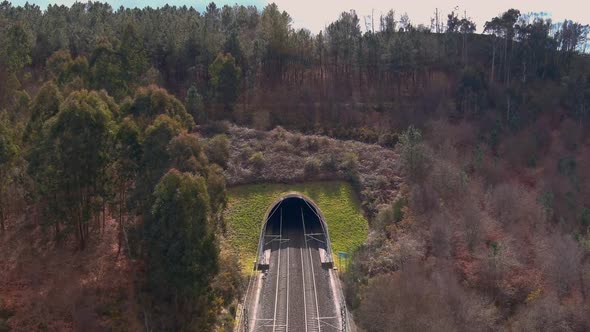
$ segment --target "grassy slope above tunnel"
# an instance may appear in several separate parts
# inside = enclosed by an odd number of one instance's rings
[[[328,182],[314,182],[298,184],[259,184],[238,186],[229,189],[229,201],[225,217],[228,229],[230,247],[238,251],[243,269],[247,271],[252,268],[255,257],[261,225],[265,214],[270,205],[281,195],[291,191],[301,192],[311,198],[317,205],[326,219],[334,255],[339,251],[354,252],[366,239],[368,232],[368,224],[361,211],[358,199],[349,183],[336,181]]]

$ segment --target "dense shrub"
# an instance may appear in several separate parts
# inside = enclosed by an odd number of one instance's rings
[[[343,157],[338,168],[345,174],[348,179],[354,183],[358,183],[359,162],[358,157],[355,153],[351,152],[346,152]]]
[[[223,168],[227,167],[229,157],[229,153],[230,143],[228,138],[224,135],[217,135],[212,138],[208,143],[206,151],[208,157],[210,161],[219,165],[223,167]]]
[[[327,154],[323,156],[322,163],[322,168],[327,171],[330,172],[334,172],[338,170],[338,160],[337,156],[332,153],[327,153]]]
[[[253,154],[249,159],[250,164],[252,165],[255,171],[260,172],[264,166],[265,161],[264,158],[263,154],[261,152],[257,152]]]
[[[404,211],[407,206],[407,197],[399,197],[394,203],[381,208],[375,217],[372,225],[374,229],[378,230],[382,230],[386,228],[390,225],[394,223],[398,223],[403,220],[404,216]]]
[[[386,133],[379,136],[378,143],[380,145],[391,148],[395,147],[399,140],[399,137],[397,133]]]
[[[211,121],[200,127],[200,131],[204,135],[210,136],[213,135],[218,135],[227,134],[229,131],[231,125],[229,121]]]
[[[305,140],[305,149],[310,151],[311,152],[316,152],[318,151],[320,146],[320,142],[318,138],[316,137],[307,137]]]
[[[305,159],[304,169],[304,173],[306,177],[311,177],[315,175],[320,171],[321,167],[321,162],[318,158],[314,157],[309,157]]]
[[[298,133],[294,133],[289,136],[288,141],[291,145],[297,148],[298,148],[302,145],[303,141],[302,135]]]
[[[276,141],[273,145],[273,150],[278,153],[292,153],[296,150],[295,149],[289,142],[282,140],[278,140],[280,141]]]

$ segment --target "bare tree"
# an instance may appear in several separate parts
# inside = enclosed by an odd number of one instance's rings
[[[589,325],[588,307],[583,305],[561,304],[558,298],[554,295],[545,295],[527,302],[527,305],[520,308],[512,320],[512,327],[514,331],[570,331],[587,330]]]
[[[451,228],[451,221],[450,216],[443,213],[441,213],[436,216],[432,222],[431,230],[431,234],[432,252],[434,256],[444,258],[448,258],[451,253],[451,248],[450,237],[452,233]]]
[[[480,240],[481,234],[481,220],[483,216],[478,208],[473,201],[469,200],[464,204],[462,211],[462,218],[464,229],[464,233],[465,241],[469,250],[473,252],[475,248],[478,244]]]
[[[580,262],[582,255],[582,251],[579,244],[571,237],[559,234],[552,234],[545,243],[541,247],[537,259],[541,261],[541,264],[544,268],[545,274],[552,283],[560,297],[567,295],[575,286],[579,285],[581,273],[580,266]]]
[[[518,224],[523,224],[526,226],[534,229],[543,222],[545,218],[541,206],[539,205],[535,194],[528,191],[520,185],[508,183],[497,185],[491,192],[489,202],[493,215],[501,222],[504,227],[511,227]]]
[[[363,329],[370,331],[466,331],[470,330],[487,331],[493,330],[496,314],[492,305],[488,305],[480,298],[469,293],[458,283],[454,274],[447,269],[440,272],[431,273],[418,265],[412,265],[402,272],[378,276],[369,284],[358,312],[358,321]]]

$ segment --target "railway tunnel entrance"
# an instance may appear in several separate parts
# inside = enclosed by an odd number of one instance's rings
[[[312,200],[301,194],[297,193],[289,193],[276,200],[269,208],[266,214],[265,221],[261,230],[260,242],[258,248],[257,269],[266,271],[269,267],[271,252],[277,248],[274,243],[284,241],[291,241],[290,246],[304,247],[305,246],[317,248],[323,268],[333,268],[333,263],[330,240],[327,225],[318,207]]]
[[[312,200],[300,193],[290,193],[277,199],[267,210],[261,229],[256,268],[261,271],[258,280],[256,295],[253,300],[252,311],[249,317],[248,329],[254,331],[313,331],[336,332],[341,330],[343,320],[340,305],[342,297],[338,289],[337,279],[333,274],[333,265],[328,227],[320,210]]]

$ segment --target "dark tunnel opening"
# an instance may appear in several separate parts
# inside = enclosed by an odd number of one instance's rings
[[[329,237],[327,227],[316,205],[300,196],[286,196],[272,206],[268,213],[267,220],[263,228],[260,240],[256,268],[260,270],[267,270],[272,263],[272,254],[278,250],[284,250],[290,248],[307,250],[306,249],[317,250],[322,267],[331,268],[333,263],[331,253]]]
[[[314,207],[301,198],[295,197],[287,197],[273,207],[271,216],[268,221],[266,229],[266,235],[280,235],[282,230],[282,236],[286,237],[306,234],[323,233],[321,222]]]

